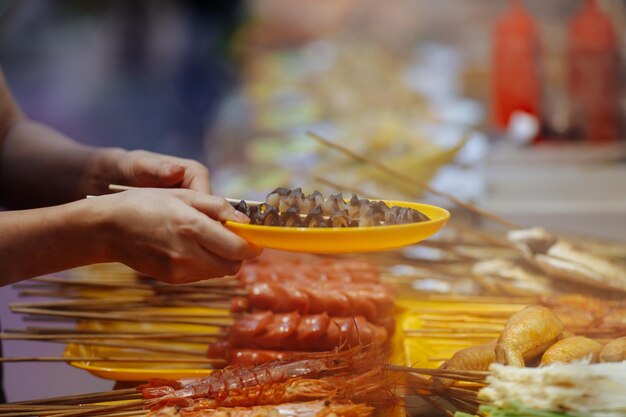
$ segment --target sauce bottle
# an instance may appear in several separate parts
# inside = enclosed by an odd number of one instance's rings
[[[586,0],[580,12],[573,17],[569,26],[568,70],[569,74],[569,97],[572,114],[571,121],[577,133],[590,143],[611,143],[616,141],[620,135],[619,91],[620,87],[619,72],[619,54],[617,37],[609,16],[600,10],[595,0]]]
[[[542,90],[540,72],[540,45],[537,27],[534,20],[525,9],[522,0],[509,0],[509,10],[498,20],[492,33],[492,66],[491,87],[492,117],[494,126],[499,129],[507,129],[512,114],[516,112],[523,112],[535,117],[539,121],[541,117],[541,110]]]

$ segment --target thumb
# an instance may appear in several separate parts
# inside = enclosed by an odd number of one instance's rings
[[[168,161],[164,161],[153,158],[148,159],[138,159],[133,166],[131,175],[136,185],[141,186],[166,187],[175,185],[183,181],[185,173],[185,167]]]
[[[218,221],[226,221],[228,220],[241,223],[249,223],[250,219],[244,214],[234,209],[234,207],[223,198],[196,192],[188,192],[190,193],[185,193],[188,203],[197,210]]]

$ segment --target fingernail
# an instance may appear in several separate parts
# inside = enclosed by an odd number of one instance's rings
[[[236,219],[238,221],[242,223],[249,223],[250,219],[243,213],[239,211],[235,210],[234,216]]]
[[[164,173],[165,172],[170,175],[178,171],[183,170],[184,170],[184,166],[176,164],[173,164],[169,162],[164,162],[162,166],[163,166]]]

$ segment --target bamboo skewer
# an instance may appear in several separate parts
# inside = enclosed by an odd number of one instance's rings
[[[125,333],[117,331],[97,331],[77,329],[57,329],[53,331],[49,330],[41,333],[33,330],[7,331],[0,334],[0,340],[35,340],[39,339],[44,340],[52,338],[62,338],[85,339],[99,338],[116,339],[169,339],[192,338],[219,338],[223,336],[214,332],[206,333],[180,332],[131,332]]]
[[[26,405],[49,404],[55,404],[59,403],[68,404],[78,404],[90,402],[102,402],[111,401],[111,398],[119,399],[121,397],[124,399],[131,397],[129,399],[141,397],[141,394],[134,388],[128,388],[126,389],[122,389],[105,392],[82,394],[78,394],[66,396],[61,396],[37,400],[30,400],[11,403],[10,405]]]
[[[426,402],[431,405],[431,406],[444,414],[448,417],[454,417],[454,414],[449,410],[444,407],[440,404],[435,401],[431,400],[428,396],[422,396],[421,398]]]
[[[491,374],[487,371],[463,370],[436,369],[411,367],[396,365],[387,365],[385,369],[395,372],[401,372],[433,376],[442,378],[472,381],[482,381]]]
[[[406,174],[391,168],[375,160],[363,155],[357,153],[341,145],[332,142],[308,130],[307,135],[323,145],[332,148],[357,161],[365,163],[376,168],[380,171],[399,179],[419,189],[424,189],[431,193],[445,198],[460,207],[496,222],[510,229],[520,228],[519,226],[500,216],[494,213],[489,212],[462,200],[448,193],[439,190]]]
[[[137,351],[145,351],[157,353],[161,353],[179,355],[204,356],[204,351],[200,351],[192,349],[177,348],[171,347],[164,347],[144,345],[139,345],[127,344],[103,341],[93,341],[78,339],[71,339],[67,339],[47,340],[47,342],[54,343],[68,343],[79,344],[83,346],[113,347],[116,348],[127,349]]]
[[[191,324],[215,327],[229,327],[230,323],[211,321],[178,320],[174,319],[155,316],[137,317],[134,313],[131,315],[117,314],[106,313],[108,314],[83,312],[71,312],[46,309],[26,308],[12,308],[11,310],[16,313],[34,315],[40,315],[52,317],[58,317],[74,319],[110,320],[115,321],[144,322],[166,323],[179,324]],[[218,316],[214,318],[230,318],[233,316]]]
[[[107,412],[111,411],[126,410],[134,408],[139,408],[143,406],[143,400],[138,400],[140,401],[135,401],[123,404],[120,404],[102,407],[99,411],[107,411]],[[90,410],[78,410],[59,414],[55,414],[56,417],[72,417],[85,415],[90,413]]]
[[[219,365],[223,365],[227,362],[222,359],[198,358],[182,358],[178,357],[158,358],[134,357],[129,357],[81,356],[70,356],[66,357],[0,357],[0,363],[35,362],[126,362],[149,363],[196,364]]]
[[[38,277],[30,279],[33,281],[43,283],[61,285],[66,286],[97,287],[119,289],[123,289],[146,290],[153,291],[161,289],[171,293],[176,293],[180,292],[187,293],[198,293],[198,288],[202,285],[183,285],[179,286],[171,285],[161,285],[153,283],[149,284],[120,282],[106,282],[102,281],[96,282],[84,280],[68,279],[52,277]],[[241,295],[242,291],[232,288],[224,292],[227,294]],[[219,293],[219,286],[206,286]],[[233,287],[236,285],[228,285],[226,287]]]

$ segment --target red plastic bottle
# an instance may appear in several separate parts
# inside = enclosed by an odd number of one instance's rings
[[[613,143],[620,137],[619,91],[620,87],[619,72],[619,58],[618,41],[610,17],[601,11],[594,0],[587,0],[579,13],[571,20],[569,28],[569,91],[572,114],[572,122],[576,129],[589,143]]]
[[[492,75],[491,79],[492,111],[493,123],[497,128],[504,129],[508,126],[511,114],[516,111],[522,111],[534,116],[540,121],[541,113],[542,89],[540,71],[540,44],[537,28],[534,20],[525,9],[521,0],[510,0],[510,7],[506,14],[499,19],[492,34]]]

